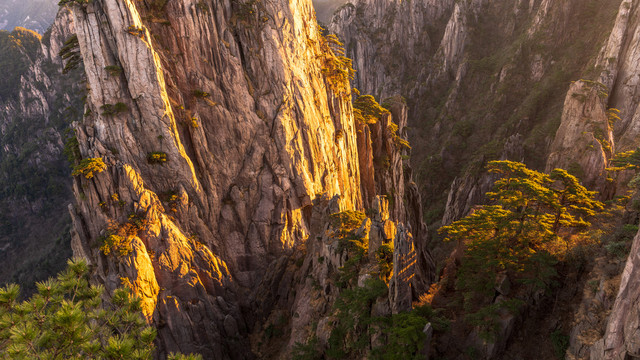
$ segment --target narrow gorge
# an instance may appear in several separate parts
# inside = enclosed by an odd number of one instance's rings
[[[91,283],[103,285],[107,295],[124,285],[141,299],[142,315],[157,331],[155,358],[166,359],[170,353],[198,354],[207,359],[629,359],[640,352],[638,303],[640,194],[636,194],[640,132],[640,0],[537,0],[499,1],[471,0],[352,0],[343,4],[305,0],[62,0],[55,21],[43,36],[22,28],[0,32],[0,62],[5,77],[0,80],[0,230],[0,257],[10,265],[0,272],[2,282],[16,281],[24,287],[59,272],[70,255],[88,262]],[[482,299],[466,289],[464,273],[476,244],[467,239],[452,241],[454,232],[476,235],[480,230],[457,227],[465,220],[497,210],[479,223],[497,238],[503,223],[489,221],[507,213],[508,203],[500,203],[500,181],[523,175],[543,197],[520,204],[510,198],[521,226],[508,240],[515,254],[527,217],[544,216],[539,225],[525,229],[562,245],[527,244],[535,269],[488,262],[478,273],[497,265]],[[522,274],[546,272],[542,286]]]

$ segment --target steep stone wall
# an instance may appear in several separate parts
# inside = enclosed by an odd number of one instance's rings
[[[607,192],[606,169],[608,165],[608,160],[612,158],[614,151],[614,142],[612,129],[609,123],[606,106],[602,99],[605,95],[606,88],[597,83],[578,81],[572,85],[565,100],[561,122],[550,149],[550,153],[547,162],[546,171],[549,172],[556,168],[568,169],[579,176],[584,185],[592,189],[596,189],[606,197]]]
[[[609,107],[620,110],[621,118],[614,126],[614,133],[617,140],[617,146],[622,151],[636,149],[640,135],[640,116],[638,96],[640,81],[640,50],[637,45],[640,40],[640,2],[631,0],[626,0],[621,3],[616,22],[610,35],[597,60],[597,64],[602,70],[599,81],[605,85],[609,91],[607,101]]]
[[[314,222],[315,202],[321,198],[336,198],[332,212],[363,208],[358,148],[349,85],[326,71],[334,59],[313,20],[311,2],[170,1],[165,4],[105,0],[83,5],[72,5],[79,43],[90,90],[85,118],[76,125],[82,158],[103,159],[105,170],[88,177],[79,174],[73,182],[78,205],[70,208],[74,222],[73,253],[87,258],[95,267],[94,280],[113,290],[125,277],[142,300],[145,315],[158,326],[159,357],[169,351],[198,352],[209,358],[253,358],[246,334],[271,314],[272,308],[295,293],[294,285],[281,285],[281,291],[261,290],[274,279],[281,279],[288,260],[324,226]],[[400,153],[395,152],[392,179],[386,184],[399,194],[395,221],[409,218],[400,207],[404,198],[405,175]],[[415,229],[426,233],[419,215],[411,216]],[[386,122],[378,141],[389,142]],[[425,284],[434,276],[426,266]],[[425,243],[420,257],[430,259]],[[420,202],[416,192],[410,198]]]
[[[65,42],[75,31],[70,11],[62,9],[50,29],[42,36],[24,29],[1,32],[0,61],[3,74],[0,83],[0,179],[0,260],[5,264],[0,271],[0,282],[18,282],[27,294],[35,289],[34,282],[44,280],[62,269],[70,255],[69,234],[70,219],[66,214],[66,207],[72,200],[70,172],[69,165],[63,152],[65,140],[71,135],[67,131],[72,121],[82,118],[84,86],[81,68],[62,75],[63,64],[58,52]]]
[[[637,148],[639,111],[637,94],[639,86],[640,70],[638,61],[639,51],[637,43],[640,32],[639,14],[640,10],[640,1],[624,0],[621,4],[614,28],[598,59],[598,63],[603,69],[599,79],[610,91],[606,100],[609,107],[619,109],[621,119],[614,124],[614,134],[616,138],[616,148],[623,152]],[[606,330],[602,338],[593,345],[588,355],[590,359],[622,359],[637,356],[639,347],[637,330],[640,316],[637,312],[638,295],[637,284],[640,274],[638,274],[638,258],[640,242],[638,234],[636,235],[623,271],[618,292],[607,322]]]
[[[431,222],[450,222],[464,215],[488,189],[481,174],[486,161],[503,158],[525,162],[531,167],[543,170],[559,123],[564,101],[571,81],[584,77],[593,80],[599,75],[597,58],[614,23],[621,0],[587,3],[577,1],[560,2],[531,0],[511,2],[466,1],[433,3],[429,1],[393,2],[353,1],[342,7],[335,15],[329,29],[342,39],[358,73],[353,86],[382,98],[398,94],[406,98],[409,107],[408,122],[414,153],[412,163],[418,174],[418,184],[423,196],[431,200],[424,205]],[[509,139],[519,135],[516,152],[510,151]]]

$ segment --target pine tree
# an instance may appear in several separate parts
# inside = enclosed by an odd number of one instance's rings
[[[587,219],[604,208],[601,202],[594,199],[596,193],[585,189],[575,177],[561,169],[555,169],[549,175],[528,169],[524,164],[510,161],[492,161],[487,164],[488,171],[501,176],[494,184],[494,190],[486,194],[491,204],[476,208],[471,214],[438,231],[447,233],[446,240],[454,240],[465,249],[457,275],[457,286],[464,296],[464,304],[470,321],[494,327],[491,321],[501,308],[514,305],[507,302],[499,306],[492,304],[498,277],[504,275],[517,284],[527,284],[536,289],[546,289],[555,274],[554,264],[570,249],[567,239],[585,230],[590,224]]]
[[[36,284],[37,292],[29,300],[19,301],[20,289],[18,285],[10,284],[0,289],[0,359],[129,359],[153,359],[156,332],[142,317],[140,299],[134,296],[127,287],[114,290],[109,303],[103,303],[102,299],[104,291],[104,287],[91,285],[88,281],[88,266],[84,260],[69,260],[67,269],[56,277]],[[198,359],[194,356],[172,355],[171,359]]]

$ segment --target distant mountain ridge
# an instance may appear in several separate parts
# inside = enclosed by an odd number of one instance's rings
[[[0,30],[11,30],[18,26],[27,28],[43,34],[49,26],[53,23],[58,7],[56,0],[0,0]]]

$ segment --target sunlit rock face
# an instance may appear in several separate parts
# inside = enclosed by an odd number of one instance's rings
[[[90,260],[95,266],[95,280],[113,289],[126,280],[143,300],[143,313],[158,326],[159,357],[170,351],[199,352],[207,358],[240,359],[253,357],[247,335],[259,316],[268,316],[272,305],[255,300],[258,285],[276,277],[284,258],[295,255],[313,234],[320,234],[323,224],[313,224],[314,202],[321,197],[336,199],[331,210],[364,209],[356,134],[348,84],[337,90],[323,74],[323,55],[310,1],[247,2],[178,0],[160,4],[110,0],[96,0],[87,5],[71,5],[90,91],[84,119],[76,127],[82,158],[101,158],[107,168],[91,177],[75,176],[74,188],[78,204],[70,209],[74,221],[73,252]],[[400,153],[395,153],[397,176],[387,186],[404,187],[405,182]],[[421,215],[409,216],[402,209],[402,220],[413,221],[419,229]],[[115,241],[124,238],[128,244],[123,248]],[[293,289],[283,287],[283,296]]]
[[[612,130],[608,119],[606,106],[602,99],[607,89],[595,82],[578,81],[572,85],[567,95],[564,105],[561,123],[551,147],[546,169],[547,173],[556,168],[568,169],[580,177],[583,183],[590,188],[606,193],[606,170],[608,162],[614,152],[614,143]]]
[[[597,66],[602,69],[599,79],[609,90],[607,101],[609,107],[620,110],[621,120],[616,122],[614,126],[614,133],[617,140],[617,149],[623,151],[631,150],[636,148],[640,139],[640,50],[638,46],[640,39],[640,3],[635,0],[624,0],[621,4],[615,24],[608,39],[597,60]]]

